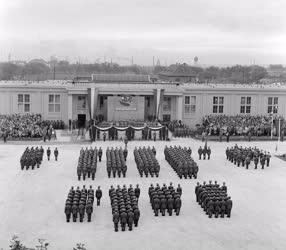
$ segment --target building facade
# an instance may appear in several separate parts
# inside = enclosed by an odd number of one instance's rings
[[[286,87],[282,86],[260,85],[203,84],[178,84],[159,82],[151,83],[149,77],[129,75],[117,77],[113,75],[95,75],[89,80],[78,79],[73,81],[53,81],[31,82],[12,81],[0,82],[0,114],[27,113],[40,113],[44,119],[53,120],[63,120],[67,125],[70,120],[78,120],[80,126],[84,126],[91,119],[99,119],[108,121],[131,120],[151,120],[155,117],[163,121],[180,120],[192,127],[200,123],[205,115],[215,114],[236,115],[240,114],[259,115],[265,115],[278,114],[286,118]]]

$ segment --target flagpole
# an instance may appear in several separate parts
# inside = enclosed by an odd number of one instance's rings
[[[271,116],[272,120],[271,118],[271,141],[273,138],[273,110],[272,108]]]

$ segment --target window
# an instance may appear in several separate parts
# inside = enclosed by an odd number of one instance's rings
[[[224,103],[224,97],[213,97],[213,113],[223,113]]]
[[[185,96],[184,106],[184,110],[185,114],[194,113],[196,112],[196,96]]]
[[[21,113],[26,112],[30,112],[30,95],[28,94],[18,94],[18,112]]]
[[[85,110],[86,108],[87,99],[86,96],[78,96],[77,107],[78,110]]]
[[[60,112],[60,95],[55,94],[54,96],[54,94],[50,94],[49,97],[49,104],[48,108],[50,113],[55,113],[56,111],[56,113]]]
[[[240,109],[240,113],[243,114],[250,114],[251,110],[251,97],[241,97]]]
[[[171,97],[164,97],[163,102],[163,111],[167,112],[171,111]]]
[[[268,102],[267,113],[278,113],[278,97],[268,97]]]

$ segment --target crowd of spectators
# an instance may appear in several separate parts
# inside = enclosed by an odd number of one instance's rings
[[[49,130],[58,129],[63,129],[64,125],[63,121],[54,121],[42,120],[41,114],[13,114],[11,115],[0,115],[0,137],[3,137],[5,141],[7,138],[14,139],[40,138],[47,134]]]
[[[61,120],[45,120],[41,122],[41,127],[45,126],[49,127],[51,126],[54,128],[52,129],[61,130],[65,129],[65,125],[63,121]]]
[[[272,117],[269,115],[258,115],[254,116],[248,115],[237,115],[233,116],[223,115],[208,115],[203,118],[202,126],[203,131],[208,135],[215,135],[220,136],[218,135],[242,136],[250,135],[253,136],[271,136],[271,130],[273,135],[278,135],[278,121],[280,118],[280,125],[281,131],[284,126],[284,118],[277,116]]]

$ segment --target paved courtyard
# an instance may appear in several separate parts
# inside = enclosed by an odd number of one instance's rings
[[[92,146],[102,146],[104,150],[103,162],[99,163],[95,181],[77,181],[76,170],[77,161],[81,145],[70,144],[64,145],[51,145],[51,149],[57,146],[60,152],[58,163],[53,160],[48,163],[46,156],[40,168],[33,171],[21,171],[19,161],[21,155],[27,145],[14,143],[6,145],[0,144],[0,214],[1,218],[0,231],[0,248],[8,249],[10,239],[14,234],[18,235],[26,246],[35,246],[38,238],[46,239],[50,244],[49,249],[70,249],[80,242],[84,243],[88,250],[100,249],[109,250],[113,249],[124,250],[135,249],[140,250],[167,249],[176,250],[199,249],[218,250],[248,249],[255,250],[286,249],[286,218],[285,214],[286,204],[286,163],[275,157],[271,157],[270,168],[254,170],[252,164],[249,170],[236,167],[225,159],[225,148],[236,143],[228,143],[210,142],[212,153],[211,160],[198,161],[197,148],[203,143],[190,139],[175,139],[170,142],[152,142],[136,141],[128,143],[127,178],[107,179],[105,151],[106,147],[124,146],[122,142],[95,142]],[[141,215],[138,228],[131,232],[114,232],[108,190],[111,185],[134,184],[139,183],[141,190],[139,205]],[[197,181],[201,181],[216,180],[220,183],[225,181],[234,204],[231,218],[209,219],[195,200],[194,189]],[[72,186],[83,185],[92,185],[95,189],[99,184],[104,192],[100,208],[95,206],[91,223],[65,223],[64,205],[68,190]],[[181,215],[177,216],[154,217],[149,201],[148,190],[150,183],[170,183],[176,184],[180,183],[183,189]],[[163,149],[166,145],[175,145],[190,146],[193,151],[193,157],[198,163],[199,167],[198,180],[180,180],[172,169],[164,159]],[[161,169],[159,178],[140,178],[135,163],[133,153],[134,146],[155,145]],[[238,145],[246,146],[251,145],[275,153],[276,142],[238,142]],[[286,153],[286,142],[279,144],[278,152]]]

